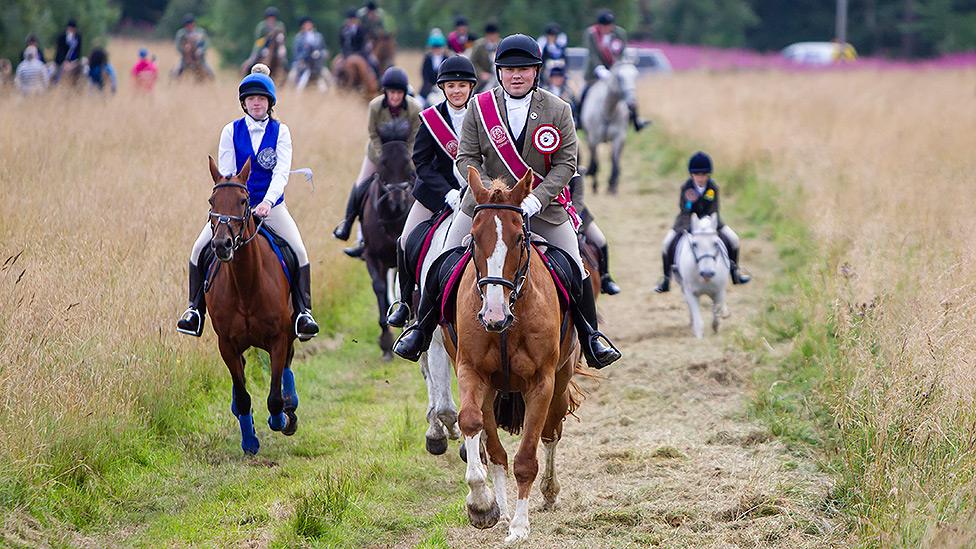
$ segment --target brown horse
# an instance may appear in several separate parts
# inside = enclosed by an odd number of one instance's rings
[[[210,169],[214,184],[210,202],[210,221],[213,231],[211,246],[219,262],[206,295],[206,302],[218,340],[219,351],[229,370],[233,384],[231,409],[240,423],[243,452],[254,455],[258,452],[259,444],[254,428],[250,396],[246,390],[243,353],[252,346],[269,352],[271,363],[271,383],[267,403],[270,416],[268,422],[272,430],[291,436],[297,429],[296,409],[298,401],[293,374],[290,367],[294,353],[294,338],[289,283],[270,245],[264,237],[257,237],[258,227],[251,212],[246,182],[250,174],[250,159],[245,163],[240,173],[231,177],[223,177],[211,156]]]
[[[205,51],[200,46],[201,36],[194,32],[186,35],[181,42],[179,46],[181,57],[181,64],[179,68],[179,72],[173,72],[173,78],[180,78],[184,75],[192,75],[197,83],[212,80],[216,77],[205,61]]]
[[[241,76],[245,76],[250,73],[254,65],[260,63],[267,65],[270,70],[270,76],[279,86],[287,80],[287,51],[285,34],[281,29],[276,29],[267,36],[259,40],[260,45],[256,55],[245,61],[241,68]]]
[[[547,508],[553,508],[560,488],[555,476],[555,448],[561,436],[563,419],[577,407],[572,379],[580,360],[580,350],[566,308],[561,305],[555,285],[541,257],[533,250],[519,204],[530,193],[531,171],[510,190],[500,181],[486,190],[476,170],[469,168],[469,186],[477,201],[472,230],[472,258],[460,278],[456,303],[456,348],[449,349],[455,360],[461,404],[459,426],[463,435],[467,466],[465,478],[470,490],[465,503],[471,524],[479,528],[491,528],[501,519],[509,521],[506,491],[507,455],[498,437],[497,426],[523,436],[513,464],[519,491],[506,543],[525,539],[529,533],[528,498],[538,471],[537,448],[541,438],[545,453],[545,467],[540,488]],[[487,471],[479,459],[482,430],[494,487],[494,496],[487,485]]]
[[[400,236],[409,211],[414,201],[412,190],[417,175],[405,141],[394,140],[383,144],[377,169],[366,195],[361,222],[365,247],[363,255],[370,276],[378,307],[381,332],[379,343],[386,361],[392,360],[393,334],[387,322],[387,314],[390,304],[387,274],[397,267],[397,240]]]
[[[379,88],[378,80],[375,73],[365,58],[360,55],[352,55],[347,58],[340,53],[333,62],[333,75],[339,87],[360,92],[368,101],[377,95]]]
[[[381,74],[388,68],[393,65],[397,46],[395,36],[388,32],[384,31],[380,31],[373,40],[373,54],[376,58],[379,70],[377,71]]]

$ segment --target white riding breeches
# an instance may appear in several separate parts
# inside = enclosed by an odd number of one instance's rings
[[[608,244],[606,237],[594,220],[585,228],[584,234],[589,242],[600,248],[602,248]]]
[[[531,232],[543,238],[549,243],[567,252],[577,264],[583,279],[587,278],[588,274],[584,266],[580,252],[577,234],[568,220],[558,225],[554,225],[537,219],[532,219],[530,223]],[[445,249],[461,246],[466,236],[470,234],[473,219],[460,210],[455,217],[447,238]]]
[[[434,212],[428,209],[420,201],[415,201],[410,210],[407,217],[400,237],[398,241],[400,248],[403,249],[407,238],[420,223],[430,219],[434,216]]]
[[[740,244],[739,238],[737,234],[732,230],[730,226],[724,225],[719,231],[720,234],[726,238],[728,242],[734,249],[738,249]]]
[[[309,264],[308,255],[296,223],[291,216],[285,204],[283,203],[272,208],[270,213],[265,219],[264,224],[270,228],[287,242],[294,252],[301,268]],[[193,265],[197,265],[201,251],[211,242],[213,236],[211,225],[208,222],[204,227],[193,246],[190,257],[190,261]]]
[[[672,242],[677,235],[677,232],[670,228],[667,234],[662,242],[662,254],[667,254]]]
[[[364,152],[364,156],[360,171],[354,184],[357,184],[376,173],[377,169],[376,165],[369,159],[369,149],[370,143],[367,141]]]

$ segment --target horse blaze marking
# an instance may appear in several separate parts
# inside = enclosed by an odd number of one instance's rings
[[[494,216],[497,237],[494,249],[487,261],[488,272],[488,276],[502,278],[504,275],[504,266],[508,251],[503,239],[503,228],[501,219],[497,216]],[[486,308],[489,312],[496,308],[502,309],[504,302],[503,289],[501,285],[495,284],[491,284],[487,286],[486,297]],[[499,314],[503,313],[500,309]]]

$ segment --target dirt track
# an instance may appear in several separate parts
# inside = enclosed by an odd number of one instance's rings
[[[587,200],[612,243],[612,270],[625,292],[599,301],[604,327],[624,353],[624,360],[603,371],[603,381],[583,383],[590,394],[578,413],[582,421],[567,420],[557,456],[557,476],[562,488],[555,512],[542,512],[537,480],[530,503],[531,533],[526,547],[616,547],[657,545],[669,547],[824,547],[835,527],[823,516],[829,482],[813,463],[789,454],[762,425],[748,418],[752,361],[737,348],[737,338],[758,337],[751,323],[761,306],[764,287],[777,273],[776,255],[770,243],[745,237],[743,263],[756,277],[752,284],[730,290],[729,305],[732,317],[724,321],[719,336],[712,335],[706,316],[706,338],[700,342],[691,337],[686,307],[678,292],[658,296],[650,290],[659,275],[659,243],[673,218],[678,180],[665,180],[649,175],[642,181],[625,181],[620,197],[588,195]],[[501,545],[506,533],[502,525],[482,532],[467,526],[451,529],[447,540],[452,547]],[[624,174],[653,173],[630,141]],[[509,473],[509,503],[514,508],[514,478]],[[742,235],[748,231],[741,220],[729,219]],[[505,438],[510,457],[514,455],[515,440]]]

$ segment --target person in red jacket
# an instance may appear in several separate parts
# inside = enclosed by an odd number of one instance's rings
[[[155,56],[150,57],[147,48],[141,48],[139,51],[139,59],[133,67],[131,73],[136,85],[137,90],[148,93],[153,91],[158,75],[158,68],[155,62]]]

